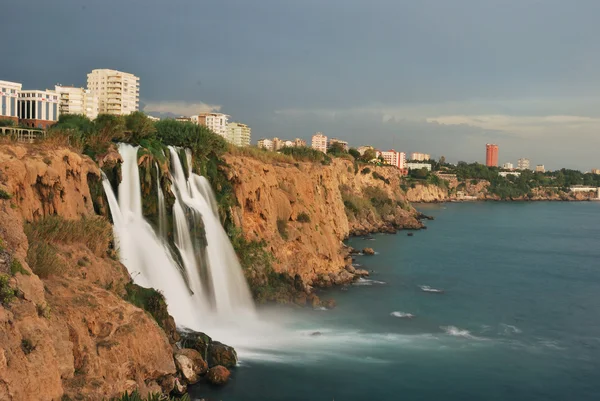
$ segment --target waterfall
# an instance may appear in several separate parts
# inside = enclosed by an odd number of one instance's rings
[[[127,144],[119,144],[119,151],[123,159],[122,180],[119,185],[117,199],[107,178],[102,179],[113,219],[115,239],[121,261],[126,267],[135,283],[141,286],[154,288],[164,293],[170,314],[174,317],[177,325],[198,330],[205,328],[207,321],[223,321],[244,316],[253,316],[254,310],[252,299],[235,252],[218,218],[216,201],[207,180],[191,172],[191,152],[188,157],[188,179],[185,178],[183,167],[176,150],[170,146],[171,162],[170,171],[175,199],[173,210],[174,242],[180,255],[183,266],[179,265],[170,252],[166,237],[166,211],[163,217],[161,210],[165,210],[164,194],[157,178],[159,209],[159,228],[157,233],[143,217],[140,178],[137,155],[138,148]],[[206,253],[202,239],[206,235]]]
[[[158,164],[155,164],[157,177],[156,181],[158,198],[158,203],[159,225],[159,233],[160,237],[163,241],[167,239],[167,222],[165,200],[164,194],[160,182],[160,172]]]

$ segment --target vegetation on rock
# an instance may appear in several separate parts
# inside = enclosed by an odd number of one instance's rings
[[[110,399],[110,401],[191,401],[190,397],[186,394],[181,397],[172,397],[166,396],[160,393],[156,393],[150,394],[145,397],[143,397],[137,390],[131,393],[127,392],[124,394],[122,396]]]
[[[11,286],[9,281],[9,277],[3,274],[0,274],[0,304],[5,306],[11,303],[16,297],[15,290]]]

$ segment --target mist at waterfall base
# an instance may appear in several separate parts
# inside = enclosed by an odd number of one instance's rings
[[[600,391],[598,376],[600,369],[600,246],[600,203],[481,203],[420,206],[426,214],[435,215],[436,221],[427,222],[429,230],[416,232],[412,238],[401,232],[397,235],[374,235],[374,241],[354,237],[348,241],[355,248],[373,247],[379,254],[372,256],[359,256],[356,261],[373,272],[369,281],[362,281],[345,290],[333,289],[319,295],[337,299],[338,307],[327,311],[289,308],[258,310],[261,319],[278,320],[280,329],[253,346],[252,329],[243,333],[246,343],[240,351],[241,361],[228,384],[223,389],[202,385],[191,388],[192,398],[225,401],[292,400],[354,401],[363,400],[502,400],[533,401],[596,400]],[[422,291],[421,286],[446,290],[443,294]]]

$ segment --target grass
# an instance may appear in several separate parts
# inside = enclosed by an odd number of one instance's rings
[[[296,220],[299,222],[303,223],[307,223],[311,221],[310,217],[306,212],[302,212],[300,213],[299,213]]]
[[[25,230],[30,243],[36,243],[43,241],[50,243],[61,243],[66,244],[83,243],[95,254],[100,255],[106,252],[112,237],[112,228],[107,219],[100,217],[83,218],[79,220],[67,220],[59,216],[49,216],[26,225]]]
[[[27,261],[30,267],[36,275],[43,279],[56,275],[60,275],[65,271],[66,267],[61,258],[57,255],[58,250],[54,245],[42,240],[35,243],[33,243],[30,238],[30,246],[27,255]]]
[[[7,200],[12,198],[12,195],[5,191],[1,189],[0,190],[0,199],[3,200]]]
[[[282,219],[278,219],[277,222],[277,228],[280,235],[284,240],[287,240],[288,238],[287,227],[287,220]]]
[[[0,304],[5,306],[11,303],[16,298],[15,291],[10,285],[8,276],[0,274]]]
[[[293,157],[289,155],[260,148],[251,146],[239,147],[234,145],[230,145],[229,149],[229,153],[235,156],[242,156],[251,157],[265,163],[275,162],[279,162],[292,164],[296,161]]]

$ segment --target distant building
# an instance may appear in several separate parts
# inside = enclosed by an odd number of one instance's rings
[[[349,147],[348,142],[336,138],[332,138],[329,142],[327,148],[331,148],[333,145],[333,144],[337,143],[341,145],[345,151],[348,151]]]
[[[307,144],[305,140],[298,138],[297,137],[294,141],[294,146],[297,147],[306,147]]]
[[[502,167],[504,169],[511,170],[515,167],[514,166],[512,163],[508,162],[506,163],[504,163]]]
[[[234,122],[230,122],[227,127],[228,131],[227,136],[227,140],[231,143],[237,146],[249,146],[251,138],[251,129],[245,124]]]
[[[228,120],[229,116],[225,114],[219,113],[201,113],[191,117],[191,121],[196,124],[205,126],[218,135],[224,137],[222,138],[227,138],[228,132]]]
[[[536,165],[536,167],[535,171],[538,172],[544,173],[545,172],[545,168],[544,165]]]
[[[273,150],[276,151],[277,151],[285,147],[285,140],[281,139],[277,137],[274,137],[273,140]]]
[[[283,147],[295,147],[294,141],[288,140],[284,140],[283,143]]]
[[[152,121],[155,122],[162,120],[160,118],[149,115],[147,115],[147,118]]]
[[[600,174],[600,169],[597,169],[595,168],[591,170],[591,173],[594,174]]]
[[[55,85],[55,91],[59,96],[59,108],[60,114],[75,114],[84,115],[91,120],[95,120],[99,113],[99,97],[90,91],[83,88],[79,88],[70,86]]]
[[[519,172],[509,171],[507,172],[499,172],[498,174],[503,177],[511,176],[515,176],[518,177],[522,174]]]
[[[312,137],[311,147],[316,150],[326,153],[327,149],[327,136],[320,132],[316,132]]]
[[[179,116],[181,117],[176,117],[175,120],[179,122],[192,122],[192,118],[191,117]]]
[[[408,162],[407,164],[406,162],[406,168],[409,170],[418,170],[424,168],[425,168],[429,171],[431,171],[432,168],[431,164],[427,163]]]
[[[491,167],[497,167],[498,165],[498,146],[494,144],[486,144],[486,166]]]
[[[99,114],[127,115],[139,110],[139,77],[132,74],[110,69],[96,69],[87,75],[87,89],[97,96],[99,101]]]
[[[431,159],[430,154],[419,153],[417,152],[413,152],[412,154],[411,152],[410,160],[415,161],[426,161]]]
[[[47,128],[57,122],[59,115],[59,105],[58,94],[53,91],[31,90],[21,90],[18,98],[19,118],[21,124],[34,128]]]
[[[273,150],[274,148],[273,141],[270,139],[262,138],[258,141],[257,145],[260,149],[261,148],[269,150]]]
[[[378,156],[381,156],[383,159],[385,164],[392,165],[397,167],[401,169],[404,169],[406,165],[406,156],[404,152],[398,152],[392,149],[391,150],[379,152]]]
[[[371,146],[361,146],[357,148],[357,150],[362,157],[367,150],[371,150],[375,149]]]
[[[0,81],[0,119],[3,120],[8,119],[18,123],[19,117],[18,101],[19,95],[22,88],[22,84],[8,81]]]
[[[520,158],[517,165],[519,170],[529,170],[530,168],[530,160],[526,158]]]

